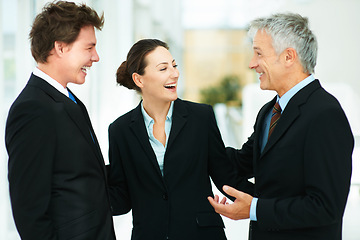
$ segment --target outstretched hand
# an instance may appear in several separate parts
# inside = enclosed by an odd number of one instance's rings
[[[224,185],[223,188],[224,192],[231,196],[236,197],[235,201],[231,204],[230,204],[226,202],[226,198],[223,198],[219,203],[219,196],[215,195],[214,199],[213,197],[208,197],[208,199],[210,203],[214,208],[216,212],[233,220],[246,219],[250,217],[250,208],[253,197],[250,195],[243,192],[237,190],[229,186]]]

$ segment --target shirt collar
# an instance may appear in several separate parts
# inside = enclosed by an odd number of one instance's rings
[[[41,78],[47,82],[56,89],[60,92],[64,94],[65,96],[69,97],[69,96],[67,88],[65,88],[58,82],[42,71],[37,67],[34,68],[33,74]]]
[[[155,121],[148,115],[143,106],[143,102],[141,102],[141,110],[144,118],[145,126],[148,128],[151,123]],[[166,117],[166,121],[172,121],[173,108],[174,102],[175,101],[172,101]]]
[[[293,96],[303,88],[315,80],[315,79],[312,73],[311,75],[306,78],[300,82],[284,94],[281,98],[277,95],[277,101],[279,101],[279,104],[283,112],[288,103]]]

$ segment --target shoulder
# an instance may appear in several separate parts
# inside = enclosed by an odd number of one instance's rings
[[[38,137],[42,137],[49,134],[53,132],[54,123],[58,120],[58,113],[57,108],[51,102],[47,101],[43,101],[40,99],[31,95],[26,95],[23,91],[14,102],[10,108],[7,118],[6,125],[6,138],[8,143],[12,137],[19,136],[25,136],[30,135]],[[37,134],[28,134],[34,132]]]
[[[200,114],[201,115],[206,113],[208,114],[211,112],[213,112],[213,110],[212,106],[207,104],[199,103],[194,102],[180,99],[177,99],[174,104],[174,111],[181,110],[187,110],[190,114],[194,114],[196,115]]]
[[[341,126],[342,129],[348,128],[349,124],[346,114],[337,98],[334,97],[331,93],[327,92],[324,88],[320,86],[310,93],[303,104],[299,105],[300,112],[302,117],[303,117],[303,121],[308,121],[308,127],[312,126],[315,131],[322,128],[329,128],[329,126]]]
[[[42,91],[36,88],[27,85],[15,100],[11,106],[9,110],[9,117],[16,116],[22,118],[26,118],[31,119],[31,116],[36,117],[36,116],[41,117],[44,119],[50,116],[55,110],[54,106],[55,102],[50,100],[48,96]]]
[[[334,96],[328,92],[323,88],[318,80],[315,80],[303,88],[292,97],[289,102],[287,108],[297,109],[298,107],[303,113],[314,114],[319,114],[324,111],[331,109],[342,109],[340,104],[338,100]]]
[[[330,109],[342,109],[342,108],[337,98],[327,91],[322,87],[320,87],[313,91],[309,96],[307,100],[307,106],[312,106],[312,108],[316,108],[318,111]]]
[[[109,125],[109,129],[115,129],[120,128],[125,125],[129,125],[131,122],[136,120],[140,118],[142,118],[142,112],[141,114],[140,103],[137,107],[124,114],[120,116],[116,119]]]

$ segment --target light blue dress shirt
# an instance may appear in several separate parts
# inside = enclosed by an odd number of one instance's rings
[[[281,98],[277,95],[277,100],[282,110],[281,114],[282,114],[292,97],[303,88],[316,79],[314,77],[311,73],[311,75],[296,85],[283,95]],[[268,139],[268,135],[271,118],[272,108],[265,118],[262,135],[263,135],[261,143],[260,142],[261,152],[262,152],[265,147],[266,144]],[[254,197],[251,204],[250,211],[250,220],[255,221],[257,221],[256,210],[257,203],[258,199]]]
[[[152,147],[157,159],[162,175],[163,175],[164,159],[165,154],[169,136],[172,124],[172,120],[173,108],[174,101],[173,103],[172,101],[165,121],[165,127],[166,141],[165,146],[153,136],[153,129],[154,121],[146,112],[143,106],[143,103],[141,103],[141,108],[144,119],[146,129],[149,137],[149,141]]]

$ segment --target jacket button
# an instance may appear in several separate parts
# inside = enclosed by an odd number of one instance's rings
[[[164,193],[163,198],[166,202],[168,200],[168,196],[169,195],[165,194]]]

